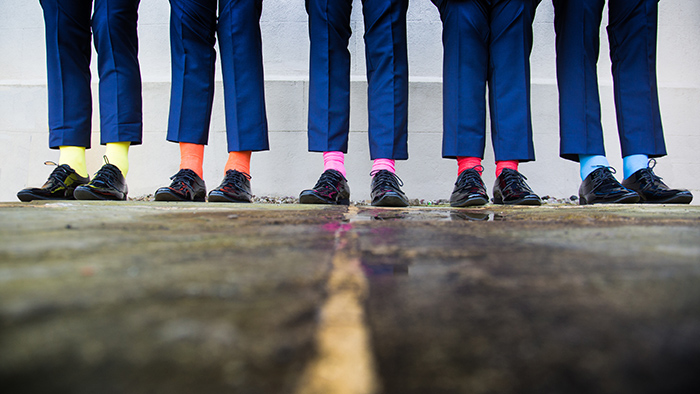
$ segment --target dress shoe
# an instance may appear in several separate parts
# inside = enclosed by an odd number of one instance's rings
[[[642,203],[677,203],[686,204],[690,203],[693,197],[691,191],[680,189],[671,189],[660,179],[663,179],[652,172],[653,167],[644,168],[637,171],[622,182],[622,186],[628,189],[635,191],[639,196]]]
[[[128,188],[125,179],[120,169],[114,165],[107,163],[97,172],[92,180],[88,184],[77,187],[74,193],[76,199],[81,200],[127,200]]]
[[[485,186],[479,173],[475,168],[464,170],[458,177],[453,191],[450,198],[450,205],[453,207],[460,207],[484,205],[488,202],[488,198]]]
[[[345,177],[337,170],[330,169],[323,172],[313,189],[304,190],[300,193],[299,202],[303,204],[332,204],[349,205],[350,190]]]
[[[74,199],[74,191],[76,187],[89,183],[89,178],[80,176],[67,164],[63,164],[58,166],[53,170],[45,184],[39,188],[27,188],[22,190],[17,193],[17,197],[24,202],[28,202],[34,200],[63,200]],[[47,164],[55,165],[55,163],[47,162]]]
[[[371,205],[374,206],[399,207],[405,207],[409,205],[408,199],[399,187],[403,185],[403,182],[393,173],[387,170],[380,170],[371,174],[373,177],[371,184]]]
[[[519,205],[533,205],[537,206],[541,205],[541,199],[531,189],[525,182],[526,178],[516,170],[505,168],[497,178],[494,185],[494,204]]]
[[[613,167],[608,167],[600,166],[588,175],[583,181],[579,189],[579,201],[581,205],[603,203],[635,203],[639,201],[639,195],[635,192],[624,187],[617,181],[613,175],[615,173]]]
[[[252,197],[250,181],[251,177],[249,174],[237,171],[238,170],[228,170],[222,182],[217,188],[210,191],[208,199],[209,202],[223,202],[246,203],[252,203]]]
[[[206,188],[204,180],[195,172],[190,169],[182,169],[171,177],[172,183],[167,187],[160,187],[155,193],[155,201],[205,201],[206,193]]]

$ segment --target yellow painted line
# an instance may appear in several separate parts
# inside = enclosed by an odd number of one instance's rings
[[[328,298],[321,308],[319,325],[316,335],[316,356],[308,365],[300,381],[296,394],[374,394],[378,392],[378,381],[371,346],[369,330],[366,324],[363,303],[368,291],[367,279],[361,268],[357,235],[346,227],[342,227],[335,232],[336,240],[335,251],[332,262],[332,267],[326,287]],[[349,207],[348,218],[357,213],[357,208]]]

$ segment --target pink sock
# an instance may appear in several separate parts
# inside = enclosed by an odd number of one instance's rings
[[[481,176],[483,172],[483,168],[481,165],[482,159],[478,157],[464,157],[460,156],[457,157],[458,169],[458,175],[462,173],[464,170],[471,169],[475,169]]]
[[[323,153],[324,165],[324,171],[331,169],[336,170],[346,177],[346,172],[344,164],[344,154],[339,151],[329,151]]]
[[[387,170],[390,172],[395,174],[395,160],[391,159],[375,159],[373,162],[372,168],[370,173],[373,174],[381,170]]]
[[[507,161],[496,161],[496,177],[500,176],[501,172],[506,168],[511,169],[517,171],[518,167],[519,161],[515,160],[509,160]]]

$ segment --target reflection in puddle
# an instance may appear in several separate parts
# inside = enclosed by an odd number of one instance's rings
[[[451,220],[456,221],[466,220],[467,221],[500,221],[504,220],[504,216],[488,211],[471,211],[462,210],[458,211],[451,211],[450,216]]]
[[[350,222],[379,221],[403,221],[407,220],[412,221],[500,221],[506,219],[501,215],[491,211],[479,210],[436,210],[424,211],[412,210],[362,209],[357,214],[350,218]]]
[[[387,213],[379,213],[373,216],[371,216],[370,220],[377,220],[381,221],[388,220],[397,220],[410,219],[410,215],[406,212],[402,212],[398,213],[389,212]]]

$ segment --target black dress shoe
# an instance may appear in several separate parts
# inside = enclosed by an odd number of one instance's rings
[[[517,171],[508,168],[504,169],[496,180],[494,186],[494,204],[519,205],[541,205],[541,201],[538,195],[534,193],[525,181],[525,177]]]
[[[88,184],[77,187],[74,193],[76,199],[81,200],[127,200],[128,188],[125,179],[120,169],[114,165],[107,163],[97,172],[92,180]]]
[[[622,182],[622,186],[628,189],[635,191],[639,196],[642,203],[676,203],[687,204],[691,202],[693,197],[691,191],[680,189],[670,189],[665,183],[661,181],[661,178],[653,173],[653,166],[646,168],[640,169]]]
[[[393,173],[387,170],[380,170],[371,174],[373,177],[371,184],[371,199],[372,197],[371,205],[374,206],[399,207],[405,207],[409,205],[408,199],[399,187],[403,185],[401,180]]]
[[[635,192],[624,187],[613,177],[614,169],[611,167],[600,166],[588,175],[583,181],[579,189],[579,201],[581,205],[603,203],[635,203],[639,201],[639,195]]]
[[[300,193],[299,202],[302,204],[332,204],[349,205],[350,190],[345,177],[337,170],[330,169],[323,172],[313,189],[304,190]]]
[[[460,207],[484,205],[488,202],[488,198],[485,186],[482,179],[477,170],[472,168],[464,170],[458,177],[453,191],[450,198],[450,205],[453,207]]]
[[[209,202],[224,202],[247,203],[252,203],[252,197],[250,181],[251,177],[249,174],[237,171],[238,170],[228,170],[225,175],[224,179],[221,184],[217,188],[210,191],[208,199]]]
[[[74,199],[74,191],[76,187],[89,183],[89,178],[80,176],[66,163],[57,167],[53,170],[45,184],[39,188],[27,188],[22,190],[17,193],[17,197],[24,202],[28,202],[34,200],[63,200]],[[47,162],[45,163],[55,165],[55,163]]]
[[[206,188],[204,180],[195,172],[190,169],[182,169],[171,177],[172,183],[167,187],[160,187],[155,193],[155,201],[205,201],[206,193]]]

